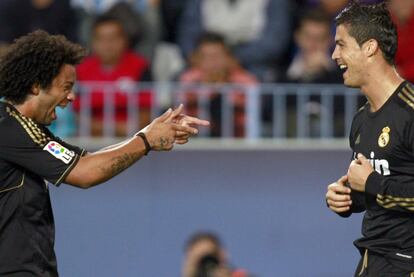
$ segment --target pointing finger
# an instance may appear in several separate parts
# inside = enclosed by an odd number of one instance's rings
[[[185,115],[184,119],[184,123],[187,124],[191,125],[208,126],[210,125],[210,122],[206,120],[203,120],[198,118]]]

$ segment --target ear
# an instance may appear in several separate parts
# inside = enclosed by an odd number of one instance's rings
[[[367,57],[371,57],[376,54],[378,49],[379,49],[378,41],[374,39],[369,39],[371,40],[366,41],[363,46],[364,47],[364,51],[367,56]]]
[[[39,84],[34,84],[33,86],[32,84],[31,93],[31,94],[35,95],[39,95],[41,90],[41,89]]]

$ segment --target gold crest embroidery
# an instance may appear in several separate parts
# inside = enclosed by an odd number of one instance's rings
[[[380,135],[378,139],[378,145],[382,148],[386,146],[389,143],[390,139],[390,128],[387,126],[382,129],[382,133]]]

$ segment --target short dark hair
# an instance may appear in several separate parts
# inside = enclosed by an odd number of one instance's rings
[[[357,43],[361,46],[362,44],[370,39],[376,39],[385,59],[390,65],[393,65],[395,61],[395,56],[397,49],[397,30],[392,20],[388,9],[387,8],[387,0],[377,4],[362,4],[355,0],[351,0],[350,4],[343,10],[339,14],[335,19],[337,26],[344,24],[348,29],[350,35],[356,39]]]
[[[118,24],[121,28],[124,33],[125,31],[125,29],[123,24],[121,20],[117,17],[107,13],[105,14],[104,14],[97,16],[93,22],[92,26],[92,30],[95,31],[98,26],[109,23],[113,23]]]
[[[212,32],[203,32],[199,37],[197,41],[197,45],[198,47],[206,43],[214,43],[221,44],[226,48],[228,49],[229,48],[226,43],[224,36],[223,36],[220,34]]]
[[[306,10],[305,11],[302,15],[299,20],[299,26],[297,27],[301,28],[305,22],[314,22],[327,25],[330,29],[332,19],[329,16],[324,10],[315,8],[310,9]]]
[[[196,232],[189,238],[185,246],[185,250],[187,251],[196,244],[201,241],[207,240],[213,243],[217,249],[217,250],[222,247],[222,243],[219,237],[215,233],[211,232]]]
[[[50,35],[46,32],[41,30],[37,30],[14,41],[0,58],[0,96],[16,104],[23,103],[34,85],[38,85],[43,89],[49,88],[53,80],[59,73],[62,66],[66,64],[73,65],[79,64],[86,54],[86,50],[81,46],[71,42],[61,35]]]

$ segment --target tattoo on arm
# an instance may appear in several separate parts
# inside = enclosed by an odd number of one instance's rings
[[[140,156],[139,153],[134,153],[130,154],[126,153],[125,154],[112,158],[112,159],[108,164],[108,166],[102,166],[100,169],[107,175],[109,171],[110,177],[114,176],[118,174],[130,166],[136,161],[137,161]]]

